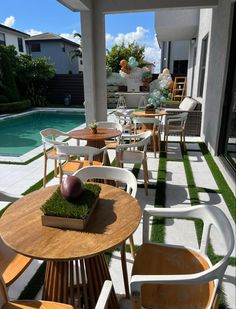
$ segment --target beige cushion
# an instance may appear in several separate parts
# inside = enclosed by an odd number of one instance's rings
[[[194,99],[187,97],[186,96],[179,106],[179,109],[186,111],[193,111],[195,108],[197,104],[197,100],[196,102]]]

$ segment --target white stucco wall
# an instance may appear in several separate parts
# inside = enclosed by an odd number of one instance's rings
[[[2,29],[0,29],[0,32],[5,34],[6,46],[13,45],[16,47],[16,50],[19,54],[18,43],[18,38],[22,38],[23,42],[23,46],[24,52],[21,54],[25,54],[26,52],[25,38],[19,33],[14,33],[16,34],[11,33],[6,30]]]
[[[209,41],[204,91],[203,92],[203,98],[196,97],[197,91],[197,86],[196,78],[198,81],[199,69],[197,65],[194,83],[194,92],[193,96],[197,98],[202,104],[202,108],[203,114],[201,136],[214,156],[217,152],[218,148],[218,142],[221,124],[221,120],[225,87],[225,83],[227,72],[228,57],[231,29],[232,16],[231,15],[231,3],[234,1],[229,1],[219,0],[219,4],[217,8],[213,9],[211,13],[209,10],[201,10],[200,16],[199,39],[199,47],[201,47],[201,40],[207,33],[209,30]],[[198,48],[197,55],[197,63],[199,63],[200,58],[200,48]],[[212,18],[212,25],[209,23]]]

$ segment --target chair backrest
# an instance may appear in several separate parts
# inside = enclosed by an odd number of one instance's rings
[[[65,157],[72,156],[77,156],[88,157],[88,161],[92,164],[94,156],[98,155],[107,151],[106,147],[104,147],[100,149],[95,147],[87,146],[71,146],[61,145],[57,145],[56,147],[58,155],[59,155],[59,160],[63,159],[64,161]]]
[[[112,289],[112,281],[108,280],[107,279],[104,283],[98,299],[96,304],[95,309],[105,309]],[[2,277],[2,275],[0,272],[0,308],[9,301],[7,290],[5,283]],[[12,305],[12,309],[14,306],[15,305]],[[21,308],[19,307],[17,306],[17,308]],[[51,306],[54,307],[54,305]]]
[[[91,179],[111,180],[118,181],[126,185],[126,191],[134,197],[136,196],[137,188],[137,181],[133,173],[126,169],[117,167],[105,166],[88,166],[90,167],[85,167],[77,171],[74,175],[75,176],[79,178],[84,182],[85,182]]]
[[[132,115],[133,111],[129,110],[126,110],[122,111],[118,110],[113,113],[116,117],[117,117],[120,124],[125,125],[123,124],[128,124],[132,123],[132,119],[133,119]]]
[[[225,245],[226,250],[226,254],[221,260],[204,272],[203,279],[208,282],[217,278],[220,284],[227,266],[229,258],[234,248],[235,244],[234,235],[232,227],[230,222],[222,210],[215,206],[209,205],[199,205],[201,206],[189,207],[178,208],[172,209],[159,209],[156,211],[150,208],[144,210],[143,219],[143,242],[148,242],[150,233],[149,232],[149,220],[150,216],[156,216],[174,218],[194,218],[201,219],[204,225],[203,230],[200,247],[201,254],[207,255],[209,243],[210,243],[210,232],[213,226],[215,227],[218,232],[218,237],[221,237]]]
[[[188,115],[188,112],[183,112],[181,113],[180,113],[176,115],[171,115],[166,117],[166,124],[177,125],[182,127],[183,129],[185,126]]]
[[[101,122],[97,122],[97,127],[100,128],[107,128],[116,129],[122,132],[122,125],[119,123],[115,122],[99,121]]]
[[[45,147],[46,143],[47,144],[51,146],[62,145],[68,145],[68,143],[66,142],[61,141],[57,141],[56,138],[60,136],[68,136],[68,134],[62,131],[56,129],[50,128],[46,128],[48,129],[41,130],[40,133],[44,147]]]
[[[151,117],[134,117],[133,120],[135,130],[137,129],[138,125],[145,124],[153,124],[153,132],[155,132],[158,128],[161,123],[161,120],[157,118]]]
[[[193,111],[197,105],[198,103],[198,102],[194,100],[195,99],[189,97],[185,97],[181,103],[180,102],[179,108],[180,110],[187,111]]]
[[[17,200],[22,197],[21,195],[17,195],[11,194],[7,192],[3,191],[0,191],[0,201],[9,202],[13,202]]]
[[[125,149],[131,148],[142,147],[145,153],[147,151],[147,147],[150,142],[150,137],[152,136],[152,132],[151,131],[148,131],[130,136],[133,139],[135,139],[139,141],[127,144],[121,144],[116,146],[116,151],[119,152]]]

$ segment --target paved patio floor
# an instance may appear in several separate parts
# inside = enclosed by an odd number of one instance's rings
[[[187,186],[187,182],[179,145],[176,141],[169,144],[168,155],[172,160],[167,162],[166,207],[180,207],[184,205],[190,205],[190,201]],[[0,186],[1,190],[19,194],[22,193],[43,177],[43,159],[42,157],[25,166],[11,165],[6,165],[0,164],[0,171],[1,175],[0,182]],[[217,185],[199,148],[198,143],[187,143],[187,149],[196,185],[202,187],[209,189],[218,189]],[[196,246],[197,242],[196,232],[193,223],[183,220],[176,220],[173,222],[166,223],[166,233],[165,242],[172,243],[179,243]],[[236,299],[235,290],[236,267],[229,266],[225,274],[223,286],[226,296],[226,300],[229,308],[235,308]],[[20,294],[41,263],[40,261],[34,261],[24,274],[10,287],[9,292],[10,297],[16,299]],[[120,295],[124,294],[123,282],[121,273],[120,258],[119,252],[114,252],[110,265],[110,270],[116,293]],[[235,225],[222,196],[216,193],[201,193],[199,196],[201,203],[211,204],[223,209],[229,218],[232,225],[235,231]],[[149,189],[149,194],[146,198],[143,188],[138,189],[137,197],[143,210],[147,206],[154,206],[155,189]],[[151,183],[156,183],[159,158],[154,158],[153,153],[149,152],[148,157],[149,178]],[[216,253],[221,255],[224,254],[224,250],[217,238],[213,237],[212,242],[213,247]],[[141,245],[141,235],[142,227],[141,223],[134,235],[134,240],[136,245]],[[127,254],[128,270],[130,276],[133,260],[129,253]],[[131,308],[129,300],[123,299],[121,302],[121,308]],[[141,168],[138,178],[139,183],[143,183],[143,173]],[[46,185],[59,184],[59,179],[55,178]],[[115,151],[109,151],[110,161],[115,157]],[[49,170],[53,170],[53,163],[49,161]],[[6,204],[0,203],[2,209]],[[40,299],[40,292],[36,297]],[[126,166],[131,169],[133,166]],[[233,255],[235,258],[235,249]]]

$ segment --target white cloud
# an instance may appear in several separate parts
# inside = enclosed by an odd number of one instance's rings
[[[62,36],[64,38],[74,42],[78,44],[81,44],[81,40],[80,37],[76,36],[75,38],[74,35],[76,33],[77,33],[79,32],[75,30],[74,29],[72,33],[61,33],[60,36]]]
[[[114,38],[114,36],[110,35],[112,34],[106,33],[106,38],[105,36],[106,42],[106,43],[113,42]]]
[[[136,32],[129,32],[125,34],[124,33],[120,33],[114,38],[114,42],[119,45],[123,43],[124,42],[126,46],[128,43],[132,43],[134,41],[138,41],[144,38],[145,34],[145,33],[149,32],[149,30],[142,27],[143,26],[140,26],[136,27]]]
[[[25,32],[31,36],[37,35],[42,33],[42,31],[39,31],[32,28],[33,29],[26,30]]]
[[[15,22],[15,17],[14,16],[11,16],[7,17],[3,23],[3,25],[10,27],[14,27],[13,26]]]

